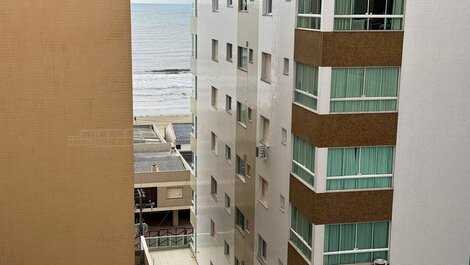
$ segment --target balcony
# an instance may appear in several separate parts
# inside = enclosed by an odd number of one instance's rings
[[[317,193],[308,187],[296,177],[291,174],[289,188],[289,199],[292,204],[304,214],[306,218],[314,224],[331,224],[357,222],[365,222],[391,220],[392,210],[393,190],[387,190],[356,191],[346,192],[337,192]]]
[[[294,61],[313,66],[326,67],[349,67],[372,66],[401,66],[403,42],[403,31],[352,31],[330,32],[324,32],[300,29],[295,29]]]
[[[397,123],[398,113],[370,113],[348,114],[327,114],[321,115],[311,111],[293,102],[292,109],[292,133],[304,139],[316,147],[341,147],[364,146],[396,145]]]
[[[177,236],[172,236],[150,237],[145,238],[142,236],[139,248],[136,253],[136,265],[173,265],[175,264],[198,265],[190,247],[193,241],[193,235],[179,235]]]

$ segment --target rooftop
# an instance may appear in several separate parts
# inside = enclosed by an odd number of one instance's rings
[[[172,125],[175,133],[176,139],[176,144],[190,144],[190,135],[192,131],[192,123],[173,123]]]
[[[154,130],[153,125],[134,125],[133,131],[134,143],[146,143],[148,142],[159,143],[162,141],[161,140],[158,136]]]
[[[152,172],[152,165],[155,164],[158,172],[167,171],[182,171],[186,170],[181,157],[178,153],[172,153],[169,151],[152,151],[148,152],[134,152],[134,172],[139,173],[148,172]]]

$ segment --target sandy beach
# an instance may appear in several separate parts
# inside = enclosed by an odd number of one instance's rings
[[[169,116],[152,116],[136,117],[136,121],[135,124],[154,124],[157,128],[162,134],[164,133],[164,129],[168,126],[169,123],[191,123],[192,121],[192,116],[190,115],[173,115]]]

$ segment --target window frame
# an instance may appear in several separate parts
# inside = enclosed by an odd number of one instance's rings
[[[385,66],[381,67],[333,67],[331,75],[333,79],[333,69],[348,69],[348,77],[350,69],[362,69],[364,70],[362,78],[362,93],[360,97],[339,98],[339,97],[334,98],[331,96],[333,93],[333,81],[331,82],[330,93],[330,113],[394,113],[398,112],[399,104],[400,76],[401,78],[401,67],[391,66]],[[365,96],[366,83],[367,77],[367,70],[378,69],[382,70],[387,68],[390,69],[397,69],[397,79],[396,96],[390,97],[369,97]],[[395,100],[395,110],[389,110],[367,111],[332,111],[332,102],[349,102],[360,101],[364,102],[371,101],[376,101],[379,100]]]
[[[273,0],[264,0],[263,3],[263,16],[272,16],[273,14]]]
[[[232,158],[232,151],[230,146],[226,145],[225,146],[225,160],[230,163]]]
[[[272,80],[272,58],[271,54],[263,52],[261,54],[261,75],[260,80],[269,84],[271,84]]]
[[[214,39],[212,39],[212,44],[211,48],[212,46],[212,50],[211,57],[212,61],[217,62],[219,61],[218,46],[218,40]]]
[[[217,156],[218,153],[217,148],[218,150],[217,135],[213,132],[211,131],[211,150],[214,154],[215,155]]]
[[[325,236],[327,232],[327,226],[340,226],[339,231],[339,245],[341,245],[341,225],[348,225],[355,224],[355,232],[354,236],[355,240],[354,244],[355,246],[353,249],[333,251],[328,251],[330,252],[324,251],[323,253],[323,257],[336,255],[340,256],[346,254],[361,254],[370,253],[372,254],[376,252],[387,252],[387,256],[391,255],[390,254],[390,221],[379,222],[381,221],[377,221],[373,222],[367,222],[347,223],[331,225],[325,225]],[[387,240],[387,248],[375,248],[361,249],[357,248],[358,228],[358,224],[372,224],[371,231],[371,245],[373,245],[374,239],[375,234],[374,233],[376,223],[388,223]],[[325,242],[326,244],[326,239]]]
[[[316,161],[317,157],[316,150],[317,152],[317,147],[306,141],[300,137],[295,135],[296,134],[292,134],[292,169],[291,171],[293,175],[303,182],[309,187],[314,190],[315,186],[316,176],[315,172],[316,170]],[[313,165],[313,171],[305,166],[300,162],[295,160],[294,157],[295,149],[294,151],[295,145],[295,138],[299,139],[306,144],[310,145],[313,149],[313,160],[314,158]],[[294,172],[294,165],[297,166],[311,177],[311,179],[306,180],[301,176]]]
[[[227,111],[230,115],[232,112],[232,97],[227,94],[226,93],[225,107],[226,113]]]
[[[237,68],[243,71],[248,71],[249,55],[249,53],[248,48],[238,46],[237,61]]]
[[[233,45],[230,43],[226,43],[226,61],[231,62],[233,61]]]
[[[219,3],[218,5],[219,0],[212,0],[212,12],[219,12]]]
[[[318,96],[319,86],[319,67],[313,66],[308,65],[297,62],[295,62],[295,72],[294,83],[293,102],[315,112],[317,111],[319,98]],[[300,66],[310,68],[314,71],[315,76],[314,77],[314,83],[313,91],[316,91],[317,95],[313,94],[309,92],[310,88],[305,85],[305,87],[299,79],[298,81],[300,73],[298,73]],[[296,92],[311,99],[315,106],[309,106],[304,104],[300,102],[296,99]],[[303,72],[302,74],[302,78],[299,78],[303,80]],[[302,88],[305,89],[306,90],[302,90]]]
[[[391,145],[386,146],[369,146],[347,147],[336,147],[328,148],[328,153],[332,149],[358,149],[358,174],[354,175],[328,176],[328,172],[326,177],[327,183],[327,188],[326,192],[341,192],[350,191],[373,190],[386,190],[393,189],[394,173],[395,157],[396,151],[396,147]],[[361,171],[362,161],[362,152],[364,148],[371,148],[373,147],[377,148],[392,147],[392,152],[391,173],[381,174],[363,174]],[[370,179],[373,178],[391,178],[391,187],[366,188],[344,189],[328,189],[328,183],[332,180],[341,180],[356,179],[354,180],[363,179]],[[327,157],[327,169],[330,162]]]
[[[354,13],[353,9],[355,5],[351,4],[351,8],[350,12],[351,14],[337,14],[335,6],[333,26],[335,31],[403,31],[404,27],[404,18],[405,0],[385,0],[385,14],[381,14],[375,15],[370,12],[370,2],[374,0],[367,0],[367,10],[365,14],[353,14]],[[400,29],[392,29],[392,24],[390,29],[369,29],[370,25],[370,19],[384,19],[384,25],[386,25],[388,20],[399,19],[401,20]],[[387,14],[387,9],[388,1],[402,1],[402,7],[401,14]],[[336,23],[337,19],[351,19],[350,25],[350,29],[336,29]],[[353,19],[365,19],[366,25],[366,29],[353,29]],[[392,9],[392,13],[394,12]]]
[[[297,1],[296,18],[296,28],[311,30],[315,31],[319,31],[321,30],[322,16],[321,12],[324,0],[308,0],[311,1],[320,1],[320,6],[319,11],[317,14],[311,13],[299,13],[300,6],[299,2],[300,0]],[[300,18],[304,18],[313,19],[317,22],[314,23],[319,26],[314,28],[310,27],[303,27],[299,26],[299,20]]]
[[[266,264],[267,258],[267,244],[265,240],[264,240],[260,234],[258,234],[258,243],[257,258],[260,259],[261,259],[262,264]]]
[[[218,184],[216,179],[211,175],[211,188],[210,193],[212,197],[213,197],[216,202],[217,200],[217,194]]]
[[[248,12],[248,0],[239,0],[238,11],[241,12]]]

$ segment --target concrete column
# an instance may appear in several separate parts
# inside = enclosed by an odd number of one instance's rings
[[[173,210],[173,226],[179,226],[179,211],[177,210]]]

